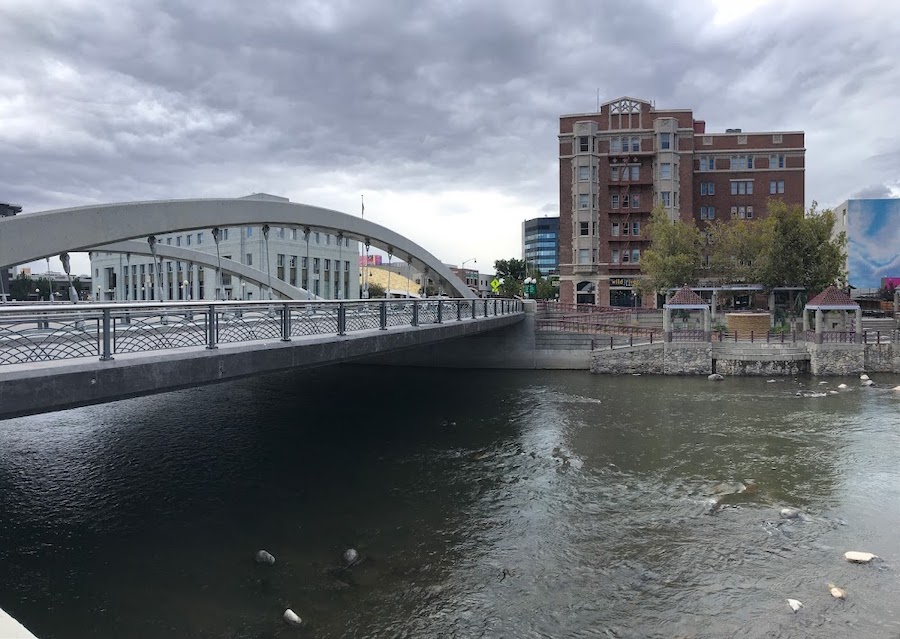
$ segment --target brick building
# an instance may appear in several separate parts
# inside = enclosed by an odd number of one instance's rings
[[[634,286],[640,275],[640,256],[650,243],[646,230],[653,207],[661,203],[671,219],[694,220],[701,230],[712,220],[765,217],[769,198],[780,198],[790,204],[804,204],[805,153],[803,132],[746,132],[731,128],[722,133],[706,133],[704,121],[694,119],[691,109],[657,109],[648,101],[624,97],[602,105],[599,112],[561,116],[559,137],[560,235],[560,301],[612,306],[655,306],[655,299],[641,299]]]

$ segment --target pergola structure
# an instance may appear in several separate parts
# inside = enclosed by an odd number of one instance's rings
[[[833,286],[829,286],[806,304],[803,315],[803,323],[804,331],[809,331],[809,312],[814,310],[815,342],[820,345],[823,341],[823,334],[827,332],[824,327],[825,313],[831,311],[842,311],[842,319],[840,323],[844,330],[838,332],[854,332],[854,342],[860,343],[862,338],[861,328],[862,312],[860,305],[852,300],[846,293]],[[848,317],[851,311],[855,314],[854,331],[847,331]]]
[[[703,315],[703,330],[707,341],[710,336],[711,325],[710,316],[710,305],[705,303],[700,296],[685,285],[664,305],[663,322],[664,338],[666,342],[672,342],[672,311],[685,310],[683,311],[701,310]]]

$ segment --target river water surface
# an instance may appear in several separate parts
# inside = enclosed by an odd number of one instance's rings
[[[890,390],[900,379],[877,376],[878,388],[862,389],[857,380],[762,380],[592,376],[586,373],[334,368],[273,376],[0,422],[0,605],[42,639],[102,637],[510,637],[859,637],[900,638],[900,394]],[[846,549],[874,552],[882,559],[870,565],[849,564],[841,558]],[[851,388],[837,395],[797,397],[797,390],[833,388],[843,381]],[[303,629],[289,628],[280,618],[288,606],[305,619]],[[341,567],[342,551],[353,546],[364,560],[347,570]],[[278,558],[274,566],[256,565],[252,556],[263,547]],[[827,591],[829,581],[847,590],[847,601],[834,600]],[[781,519],[782,507],[803,509],[799,519]],[[799,599],[805,606],[794,615],[786,598]],[[751,489],[735,495],[713,495],[737,489],[737,481]]]

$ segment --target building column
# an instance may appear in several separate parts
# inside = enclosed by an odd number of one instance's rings
[[[672,337],[671,333],[672,329],[671,324],[670,310],[664,307],[663,312],[663,323],[664,341],[670,342]]]
[[[802,312],[803,328],[805,334],[809,329],[809,313],[808,309],[804,308]]]
[[[711,304],[710,309],[711,317],[711,321],[716,321],[716,316],[718,301],[718,294],[716,290],[713,290],[711,296]]]
[[[862,343],[862,309],[858,307],[855,311],[855,343]]]
[[[711,311],[707,308],[703,308],[703,322],[705,338],[706,342],[711,340]]]
[[[774,291],[769,293],[768,300],[768,307],[770,315],[770,327],[774,327],[775,323],[775,295]]]
[[[198,265],[194,264],[191,269],[192,275],[191,279],[192,285],[191,287],[192,291],[191,296],[192,300],[199,300],[199,274],[200,268]]]
[[[822,343],[823,323],[824,315],[822,309],[817,309],[815,312],[815,343],[820,344]]]

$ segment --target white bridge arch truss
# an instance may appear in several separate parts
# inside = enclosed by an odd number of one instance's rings
[[[406,261],[429,278],[445,283],[447,288],[461,298],[474,298],[476,294],[444,264],[424,248],[392,230],[364,219],[329,209],[291,202],[228,198],[150,201],[86,206],[23,214],[0,219],[0,267],[13,266],[69,252],[128,252],[129,247],[138,248],[130,240],[141,240],[145,243],[150,236],[217,228],[267,225],[335,233],[383,250]],[[248,279],[260,280],[263,273],[242,273],[228,264],[230,272]],[[215,269],[215,255],[193,260]],[[290,297],[307,298],[306,291],[288,286]],[[273,278],[271,287],[282,294],[281,287]],[[163,246],[157,245],[158,254],[163,254]]]

